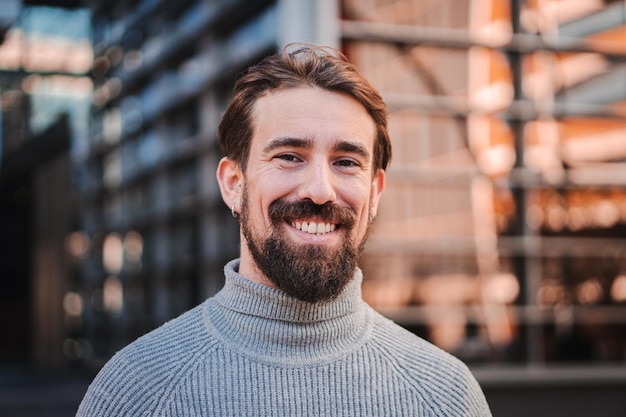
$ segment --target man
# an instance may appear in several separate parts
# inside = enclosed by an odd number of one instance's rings
[[[337,52],[309,45],[292,45],[254,66],[236,83],[234,96],[219,127],[218,138],[226,155],[216,170],[222,196],[241,226],[241,257],[225,266],[226,286],[214,297],[133,343],[114,356],[92,383],[77,413],[81,416],[488,416],[492,414],[476,381],[460,361],[382,317],[361,300],[362,276],[358,262],[385,183],[385,171],[391,155],[384,102],[372,86]]]

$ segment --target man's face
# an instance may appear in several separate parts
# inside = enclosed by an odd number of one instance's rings
[[[352,277],[365,241],[371,221],[376,212],[379,197],[384,185],[384,171],[373,173],[374,122],[361,104],[349,96],[320,89],[302,87],[265,95],[256,102],[253,113],[253,136],[240,199],[241,211],[242,247],[240,273],[248,278],[280,289],[302,300],[314,302],[335,297]]]

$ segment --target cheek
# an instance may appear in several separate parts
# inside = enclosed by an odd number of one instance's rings
[[[291,187],[291,186],[285,178],[266,175],[261,178],[255,178],[247,182],[248,191],[249,205],[257,213],[262,213],[263,217],[267,219],[268,217],[268,211],[270,204],[279,199],[288,197]]]
[[[343,194],[345,203],[347,203],[356,213],[361,219],[363,216],[367,217],[372,198],[370,184],[359,184],[357,185],[353,184],[345,189]]]

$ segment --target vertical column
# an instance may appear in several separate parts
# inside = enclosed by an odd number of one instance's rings
[[[34,362],[43,369],[58,369],[64,366],[62,348],[65,335],[65,327],[63,313],[63,296],[67,287],[68,267],[65,250],[64,240],[69,230],[70,200],[58,197],[70,195],[69,162],[66,155],[56,158],[38,170],[34,177],[34,242],[33,253],[32,302],[33,338],[32,342]]]
[[[537,256],[540,251],[535,248],[529,252],[527,244],[523,244],[524,252],[517,255],[515,268],[523,291],[522,302],[528,311],[534,312],[535,294],[541,279],[541,258]],[[534,232],[528,227],[526,219],[529,202],[527,186],[525,181],[520,181],[512,185],[516,209],[516,221],[514,231],[514,238],[518,239],[523,243],[536,243],[536,239],[532,239]],[[528,364],[531,366],[540,364],[544,361],[543,352],[543,328],[541,320],[535,320],[534,313],[527,321],[526,347]],[[509,121],[514,138],[516,158],[514,169],[523,174],[525,169],[524,152],[525,154],[524,133],[525,121],[522,115],[516,114]],[[523,74],[523,53],[518,51],[508,51],[507,56],[511,69],[515,103],[524,100],[524,95],[522,90]],[[511,22],[514,35],[522,32],[520,20],[522,1],[518,0],[511,0]]]

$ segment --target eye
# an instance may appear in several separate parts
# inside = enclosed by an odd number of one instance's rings
[[[342,160],[338,160],[335,164],[341,167],[359,167],[360,165],[357,161],[350,159],[340,159]]]
[[[301,160],[296,155],[290,154],[281,154],[274,157],[274,158],[289,162],[300,162]]]

